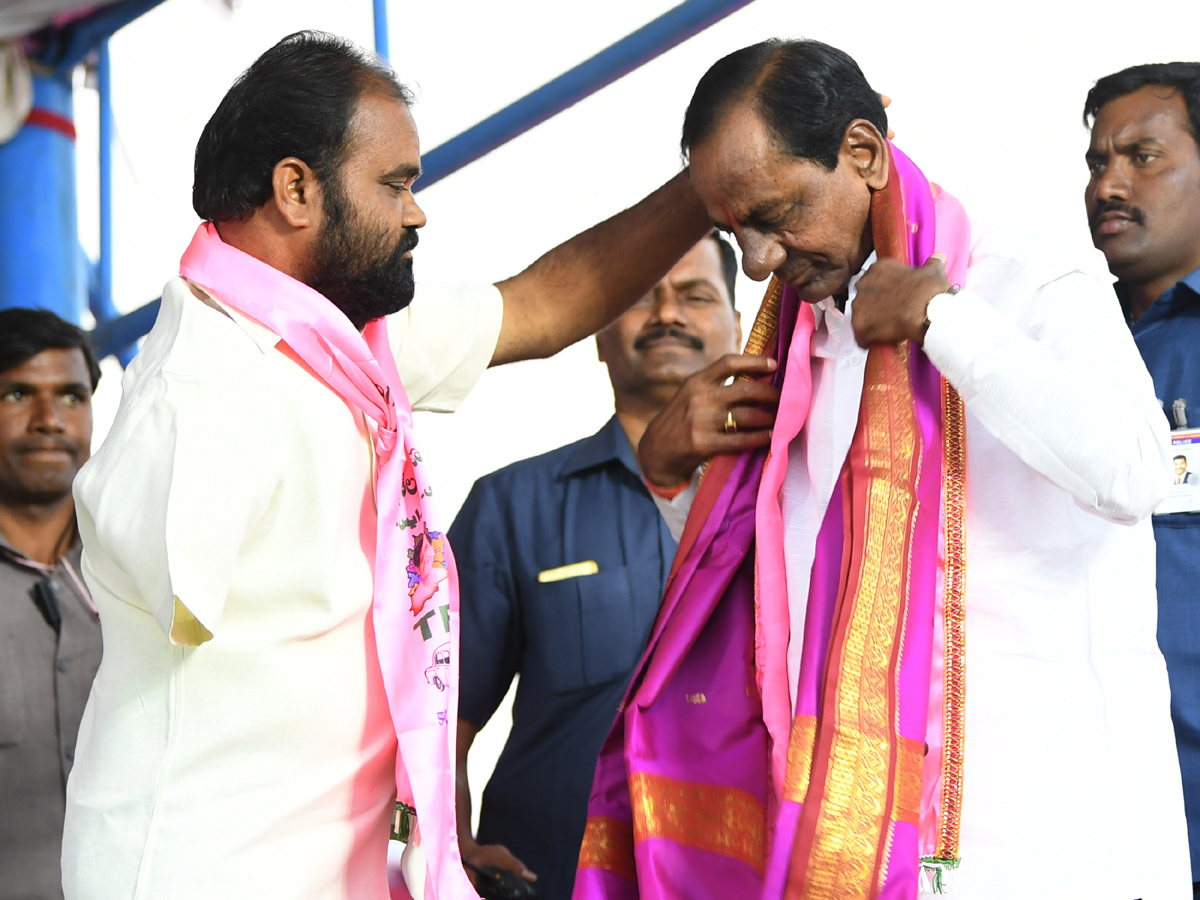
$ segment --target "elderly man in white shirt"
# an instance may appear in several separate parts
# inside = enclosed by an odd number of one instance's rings
[[[693,838],[656,821],[654,834],[638,824],[652,798],[634,797],[631,859],[619,859],[585,840],[575,900],[630,896],[622,880],[635,870],[641,897],[652,883],[689,885],[689,896],[904,897],[933,890],[968,899],[1185,900],[1191,893],[1179,767],[1171,732],[1165,667],[1155,639],[1154,545],[1148,518],[1170,481],[1169,440],[1149,378],[1111,300],[1103,259],[1070,256],[1043,240],[987,229],[962,217],[961,290],[950,282],[939,256],[914,268],[894,258],[879,259],[875,195],[901,177],[883,109],[853,59],[813,41],[769,41],[729,55],[701,79],[684,124],[691,180],[716,225],[737,235],[748,276],[778,278],[814,315],[806,354],[786,356],[790,368],[806,364],[812,382],[785,374],[779,422],[800,403],[802,426],[782,437],[777,426],[765,471],[785,459],[777,493],[758,495],[753,572],[757,630],[744,651],[756,671],[763,722],[728,727],[731,736],[765,731],[777,765],[756,778],[706,770],[697,754],[678,760],[636,731],[676,699],[673,681],[640,699],[636,674],[623,723],[627,770],[700,783],[705,791],[732,784],[764,804],[766,852],[756,870],[721,858],[722,829],[706,837],[707,854],[685,856]],[[851,535],[850,482],[859,432],[867,428],[867,358],[899,344],[921,353],[961,398],[965,414],[965,653],[936,624],[933,679],[918,735],[901,732],[917,750],[917,789],[893,782],[919,809],[883,816],[875,838],[849,830],[846,844],[829,838],[854,810],[835,803],[841,789],[863,788],[872,770],[847,768],[821,743],[862,727],[851,706],[824,705],[841,676],[833,661],[806,683],[809,662],[844,639],[809,622],[825,589],[814,573],[824,534]],[[729,388],[695,379],[685,385],[643,439],[638,453],[646,480],[665,489],[677,484],[748,415]],[[778,510],[785,602],[782,637],[769,628],[764,510]],[[602,756],[592,801],[598,834],[610,834],[629,801],[612,802],[614,777]],[[728,555],[734,529],[692,517],[680,548],[704,571],[706,534]],[[689,667],[691,648],[671,665],[653,643],[642,670],[659,685],[665,672],[691,673],[685,692],[704,691],[703,668]],[[962,757],[944,756],[956,701],[948,694],[965,663],[965,719],[957,722]],[[900,244],[917,233],[914,196],[905,194]],[[705,728],[705,746],[721,745],[712,718],[692,717]],[[768,663],[773,645],[785,685],[778,695]],[[841,591],[859,570],[844,549]],[[939,567],[958,551],[935,540],[932,548]],[[692,595],[676,585],[682,629]],[[940,242],[945,196],[934,186]],[[805,708],[806,684],[814,684],[819,708]],[[862,565],[913,565],[876,556]],[[721,880],[740,870],[740,888]],[[943,493],[943,529],[952,500]],[[683,582],[690,562],[675,561]],[[913,620],[900,629],[931,628]],[[771,723],[777,696],[783,713]]]
[[[394,495],[425,516],[428,490],[412,501],[421,472],[398,392],[419,409],[452,411],[487,366],[551,354],[599,328],[650,288],[708,228],[707,218],[682,176],[635,207],[569,241],[504,283],[441,289],[413,286],[411,250],[425,218],[410,192],[421,165],[408,94],[388,69],[330,35],[299,32],[270,49],[236,82],[204,130],[197,149],[194,203],[203,224],[184,260],[185,277],[168,283],[157,322],[125,378],[122,404],[107,442],[75,483],[86,574],[103,622],[106,651],[86,712],[70,785],[63,863],[66,896],[75,900],[259,898],[385,900],[385,863],[398,783],[394,691],[447,691],[445,682],[384,684],[372,610],[383,560],[376,558],[376,521],[399,513],[376,505],[387,489],[373,453],[406,466]],[[407,780],[448,829],[426,827],[430,880],[422,892],[423,871],[405,871],[411,890],[444,899],[474,896],[453,850],[453,759],[433,765],[407,760]],[[403,616],[420,612],[421,590],[444,591],[450,553],[429,523],[411,558]],[[436,630],[448,647],[456,646],[453,599],[400,628],[404,640]],[[440,710],[433,747],[452,752],[454,709]],[[366,350],[390,343],[403,390],[387,379],[391,361]],[[300,303],[317,318],[299,319]]]

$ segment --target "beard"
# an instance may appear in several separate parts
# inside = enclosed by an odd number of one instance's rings
[[[408,307],[414,295],[414,279],[411,257],[404,257],[419,243],[416,229],[406,229],[397,241],[384,230],[366,221],[344,194],[338,179],[334,177],[327,181],[324,202],[325,220],[317,244],[313,265],[304,283],[324,296],[344,313],[357,330],[361,331],[367,323]]]

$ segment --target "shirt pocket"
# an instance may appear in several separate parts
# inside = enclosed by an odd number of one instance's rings
[[[25,694],[20,663],[21,656],[17,652],[15,635],[0,633],[0,747],[18,744],[24,739],[27,728],[27,719],[25,705]]]
[[[627,677],[640,656],[646,640],[645,615],[639,616],[640,601],[649,602],[651,610],[657,606],[657,579],[636,568],[621,566],[601,569],[594,574],[538,585],[539,603],[533,627],[543,650],[550,686],[556,693],[565,693]]]

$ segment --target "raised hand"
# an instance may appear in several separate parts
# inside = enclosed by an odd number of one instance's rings
[[[667,488],[678,486],[690,480],[697,467],[716,454],[735,453],[769,444],[780,391],[765,381],[754,380],[771,374],[778,366],[774,360],[758,356],[730,354],[686,379],[672,399],[649,424],[638,446],[638,456],[644,477],[652,484]],[[740,375],[750,376],[727,384],[728,379]]]
[[[922,343],[927,326],[926,314],[929,302],[933,297],[950,289],[942,257],[935,253],[922,267],[913,268],[896,260],[887,259],[876,261],[858,282],[853,303],[852,323],[856,341],[861,348],[873,344],[893,344],[907,339]]]

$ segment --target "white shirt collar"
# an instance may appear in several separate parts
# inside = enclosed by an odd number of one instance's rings
[[[262,352],[266,353],[275,348],[281,340],[280,336],[266,326],[224,303],[209,290],[185,278],[185,283],[192,289],[193,297],[197,291],[205,296],[197,298],[228,317],[245,332]]]

